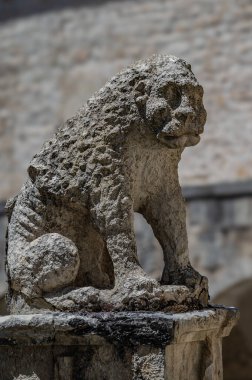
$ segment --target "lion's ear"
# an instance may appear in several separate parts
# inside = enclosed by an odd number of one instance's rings
[[[150,86],[147,80],[141,80],[135,85],[134,90],[134,96],[136,104],[138,108],[142,109],[144,108],[149,97],[150,90]]]

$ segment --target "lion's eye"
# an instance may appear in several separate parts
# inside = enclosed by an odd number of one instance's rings
[[[177,86],[173,85],[174,84],[169,84],[169,85],[163,88],[161,92],[162,92],[162,96],[166,99],[169,105],[172,109],[175,109],[180,105],[181,101],[181,94]]]

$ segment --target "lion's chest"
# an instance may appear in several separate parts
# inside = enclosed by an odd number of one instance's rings
[[[133,197],[136,208],[141,207],[141,203],[144,202],[148,198],[152,198],[158,196],[168,196],[172,193],[174,188],[177,184],[177,173],[178,159],[174,159],[174,155],[169,154],[166,148],[162,149],[143,149],[136,152],[134,157],[135,159],[134,163],[133,178],[132,185],[133,183]]]

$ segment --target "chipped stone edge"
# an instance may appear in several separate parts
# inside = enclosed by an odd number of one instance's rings
[[[110,343],[121,344],[128,346],[145,345],[152,345],[158,347],[164,347],[168,345],[203,340],[209,338],[220,338],[228,335],[239,318],[239,310],[233,307],[215,306],[214,307],[202,310],[183,313],[170,314],[161,312],[121,312],[87,313],[83,314],[75,313],[51,313],[27,315],[13,315],[0,317],[0,345],[5,346],[30,345],[68,345],[91,344],[100,344],[104,339]]]

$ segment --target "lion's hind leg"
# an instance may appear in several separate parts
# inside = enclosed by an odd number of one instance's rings
[[[71,285],[75,280],[79,267],[79,256],[77,248],[71,240],[57,233],[48,233],[39,237],[30,243],[23,252],[19,254],[19,261],[12,273],[11,285],[14,290],[18,291],[31,298],[41,297],[44,293],[54,291],[65,286]]]

